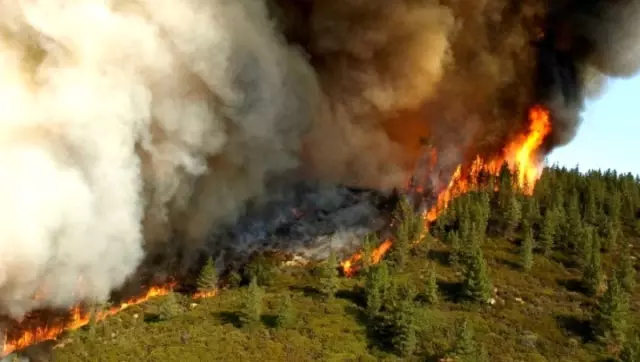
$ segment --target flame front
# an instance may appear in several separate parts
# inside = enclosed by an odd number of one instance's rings
[[[5,334],[5,341],[1,356],[5,356],[15,351],[46,340],[54,340],[65,331],[77,329],[89,323],[91,319],[91,312],[84,310],[78,305],[71,310],[70,317],[67,321],[58,324],[39,326],[32,329],[25,328],[18,337],[9,339]],[[110,308],[100,312],[95,316],[98,321],[114,315],[127,308],[145,302],[151,298],[166,295],[173,289],[176,283],[171,283],[163,286],[155,286],[150,288],[145,294],[135,297]]]
[[[549,111],[541,106],[534,106],[529,111],[529,127],[527,131],[519,135],[505,147],[499,156],[486,160],[478,156],[469,166],[458,165],[453,174],[449,183],[445,189],[439,193],[436,202],[424,215],[425,225],[436,220],[439,215],[444,211],[452,200],[478,186],[479,175],[483,172],[497,176],[505,161],[517,176],[517,183],[520,189],[526,194],[531,194],[541,173],[541,162],[538,152],[545,139],[551,131],[551,125]],[[346,276],[352,276],[356,273],[358,268],[356,264],[362,257],[362,252],[358,252],[340,264]],[[392,240],[387,239],[373,251],[371,258],[373,264],[378,263],[393,244]],[[435,159],[435,155],[432,155],[431,159]]]

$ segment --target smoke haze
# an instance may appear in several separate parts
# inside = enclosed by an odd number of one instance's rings
[[[121,286],[150,251],[182,247],[197,248],[215,228],[235,221],[249,201],[267,199],[273,178],[299,177],[385,190],[404,185],[421,153],[421,139],[426,138],[439,150],[437,167],[447,170],[478,155],[499,153],[510,138],[527,127],[526,110],[538,103],[551,110],[553,129],[544,151],[570,141],[578,127],[585,96],[596,96],[607,77],[633,75],[640,65],[640,1],[555,1],[553,8],[545,0],[323,0],[109,0],[0,0],[0,293],[0,311],[16,318],[38,307],[66,307],[81,300],[106,300],[110,291]]]

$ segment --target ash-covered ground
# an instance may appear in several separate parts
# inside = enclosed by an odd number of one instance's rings
[[[245,261],[247,257],[258,252],[271,251],[294,255],[309,260],[325,260],[333,249],[341,256],[349,255],[359,248],[365,235],[382,229],[388,225],[390,217],[398,199],[395,193],[381,193],[373,190],[357,189],[336,185],[325,185],[298,183],[276,198],[264,204],[249,207],[247,211],[233,226],[215,233],[209,241],[208,247],[218,259],[218,266],[228,266]]]

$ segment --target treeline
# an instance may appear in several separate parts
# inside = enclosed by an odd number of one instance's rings
[[[583,175],[579,170],[554,167],[546,168],[531,195],[525,195],[517,183],[517,177],[505,165],[498,176],[483,175],[482,187],[458,198],[445,210],[432,227],[433,236],[448,243],[451,247],[450,264],[461,266],[465,276],[464,288],[467,295],[478,301],[490,299],[490,282],[486,276],[481,247],[486,237],[504,237],[518,244],[520,248],[522,270],[527,273],[533,268],[534,253],[558,260],[569,267],[579,269],[582,275],[582,290],[587,295],[597,298],[597,310],[591,324],[594,337],[610,346],[619,346],[623,351],[619,355],[623,362],[640,360],[637,330],[633,328],[628,317],[631,299],[634,292],[637,273],[633,253],[640,230],[640,179],[630,174],[619,174],[615,171],[591,171]],[[606,252],[613,261],[612,266],[606,271],[601,258]]]
[[[579,272],[581,276],[581,290],[596,306],[589,326],[595,340],[619,362],[640,361],[640,342],[631,312],[632,295],[636,294],[636,272],[634,254],[640,232],[640,180],[630,175],[596,171],[583,174],[574,169],[552,167],[545,170],[532,195],[525,194],[517,184],[517,177],[505,165],[498,176],[482,175],[482,186],[455,199],[427,230],[422,215],[416,214],[408,203],[401,202],[396,213],[394,242],[390,251],[379,264],[371,264],[371,256],[380,242],[374,234],[365,239],[356,292],[369,335],[374,337],[378,349],[393,351],[402,359],[418,359],[420,338],[424,338],[424,312],[435,311],[445,292],[440,289],[435,263],[427,258],[431,246],[436,240],[446,244],[449,252],[447,263],[462,277],[455,302],[489,309],[495,302],[495,289],[483,250],[486,243],[493,239],[506,239],[519,247],[521,272],[535,274],[536,268],[534,261],[549,258]],[[261,327],[264,289],[270,286],[277,272],[277,266],[263,257],[258,257],[239,274],[233,273],[226,282],[230,287],[246,286],[238,315],[242,325],[250,330]],[[486,348],[474,334],[474,327],[470,320],[462,317],[454,326],[454,341],[436,354],[447,361],[466,362],[482,362],[492,360]],[[332,252],[328,260],[313,270],[315,289],[330,304],[340,291],[339,258]],[[295,324],[297,314],[289,291],[281,294],[275,324],[276,328],[289,328]],[[215,290],[218,280],[211,259],[203,270],[198,285],[201,292]],[[174,315],[175,301],[170,297],[162,314],[167,319]],[[421,266],[419,274],[405,269],[417,260]]]

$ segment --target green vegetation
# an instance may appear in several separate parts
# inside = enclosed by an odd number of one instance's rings
[[[197,281],[197,287],[199,292],[204,292],[204,293],[213,291],[217,288],[218,282],[218,277],[216,268],[213,259],[209,257],[205,265],[202,269],[200,273],[199,277]]]
[[[240,316],[241,322],[244,327],[255,327],[260,323],[263,306],[263,294],[264,292],[257,282],[257,278],[254,277],[250,283],[244,294],[245,294],[243,299]]]
[[[306,268],[281,266],[267,256],[258,255],[214,298],[192,301],[175,293],[129,309],[107,320],[108,329],[88,327],[60,339],[65,346],[54,350],[56,361],[334,361],[437,361],[444,357],[460,362],[508,362],[512,361],[555,362],[636,362],[640,360],[640,291],[636,283],[640,245],[640,179],[610,172],[591,172],[585,175],[573,170],[554,168],[546,169],[532,196],[523,195],[514,185],[514,177],[504,167],[498,178],[485,176],[488,187],[467,193],[453,201],[426,234],[412,210],[404,203],[396,214],[397,241],[381,264],[365,265],[354,279],[338,277],[335,253],[328,262]],[[377,238],[369,236],[365,256],[371,255]],[[417,248],[412,242],[418,238],[427,239]]]
[[[178,298],[175,292],[172,291],[166,296],[160,306],[159,314],[159,318],[162,320],[167,321],[175,317],[180,314],[181,310],[181,306],[178,302]]]

